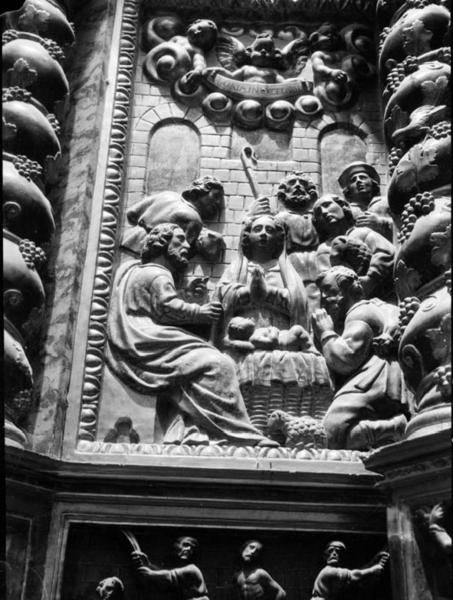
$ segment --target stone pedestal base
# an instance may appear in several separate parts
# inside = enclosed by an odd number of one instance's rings
[[[437,433],[393,444],[374,452],[366,461],[366,466],[371,470],[383,474],[384,480],[377,485],[391,494],[387,510],[387,520],[389,548],[391,558],[393,595],[400,600],[445,600],[451,597],[451,583],[448,554],[451,550],[451,540],[448,521],[451,490],[451,430],[444,430]],[[440,519],[438,527],[442,529],[445,547],[436,538],[430,525],[432,509],[437,506],[441,506],[445,516]]]

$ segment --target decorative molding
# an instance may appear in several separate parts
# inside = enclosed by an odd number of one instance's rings
[[[142,443],[135,444],[95,442],[80,441],[76,451],[81,454],[126,455],[205,457],[232,459],[262,458],[271,459],[285,459],[311,461],[330,461],[346,463],[361,463],[370,453],[350,450],[333,450],[313,448],[303,449],[279,447],[269,447],[202,445],[183,445],[170,444],[166,445]]]
[[[119,64],[113,111],[104,193],[100,235],[97,254],[93,294],[91,302],[89,326],[88,330],[78,438],[82,440],[94,440],[96,428],[99,397],[104,363],[103,358],[103,350],[106,339],[106,323],[110,292],[122,186],[122,177],[126,156],[126,146],[131,94],[133,83],[134,58],[136,49],[138,16],[138,0],[125,0],[119,54]]]
[[[209,10],[222,17],[234,14],[237,19],[246,18],[270,19],[283,18],[293,18],[296,14],[298,18],[317,17],[321,13],[326,17],[340,14],[346,17],[354,15],[355,18],[363,16],[373,20],[376,7],[376,0],[312,0],[308,2],[304,0],[194,0],[184,3],[179,0],[167,0],[164,7],[169,11],[180,11],[193,13]],[[143,3],[144,9],[149,11],[162,10],[162,3],[158,0],[145,0]]]

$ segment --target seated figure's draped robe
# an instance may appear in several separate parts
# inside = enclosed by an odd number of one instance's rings
[[[172,275],[168,269],[158,264],[143,264],[133,261],[124,264],[119,270],[115,282],[109,315],[108,332],[107,360],[113,371],[122,381],[138,392],[151,395],[166,393],[184,414],[190,417],[195,427],[208,434],[211,440],[253,445],[262,440],[263,436],[251,424],[241,395],[233,361],[203,339],[186,331],[180,325],[199,322],[200,305],[185,302],[177,296]]]

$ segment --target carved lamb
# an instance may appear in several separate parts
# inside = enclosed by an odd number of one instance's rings
[[[281,410],[275,410],[270,415],[268,421],[268,434],[271,439],[275,439],[283,435],[285,440],[284,446],[290,448],[327,448],[327,442],[326,433],[321,422],[309,416],[303,416],[295,417]]]

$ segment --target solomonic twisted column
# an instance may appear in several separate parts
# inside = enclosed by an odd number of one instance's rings
[[[399,357],[411,401],[412,417],[407,426],[404,441],[376,452],[367,463],[369,467],[384,474],[383,486],[391,491],[392,499],[388,508],[388,533],[393,565],[395,597],[405,600],[411,598],[445,598],[451,596],[450,581],[440,569],[441,560],[435,539],[429,540],[429,532],[448,526],[451,411],[451,131],[449,100],[450,74],[450,49],[448,45],[450,21],[449,3],[441,0],[381,0],[378,4],[378,22],[382,28],[379,62],[379,69],[383,92],[384,128],[389,157],[390,180],[388,191],[388,201],[398,233],[394,278],[400,306]],[[444,507],[434,519],[433,505]],[[451,544],[451,531],[444,536]]]
[[[60,153],[60,123],[69,91],[68,83],[63,66],[65,57],[62,47],[69,47],[74,41],[74,32],[66,17],[63,7],[57,2],[42,0],[26,0],[20,10],[7,13],[1,16],[2,32],[3,117],[2,138],[3,144],[4,290],[4,391],[6,444],[24,448],[28,442],[25,433],[27,417],[34,403],[31,342],[36,340],[42,319],[45,295],[40,273],[46,260],[55,227],[52,208],[48,199],[47,170]]]

